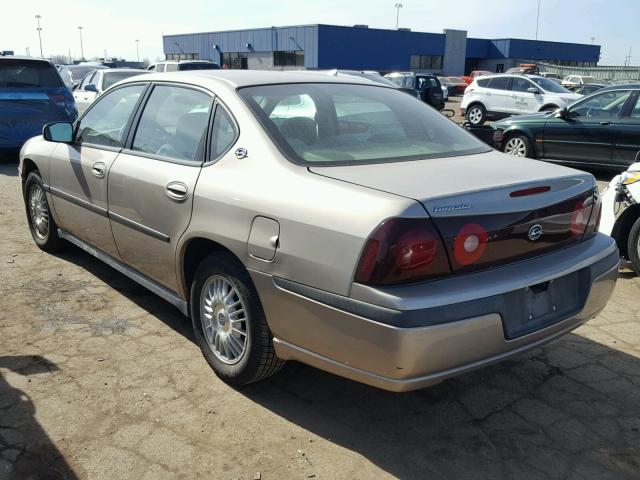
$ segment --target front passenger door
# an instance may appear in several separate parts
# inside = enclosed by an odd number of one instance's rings
[[[126,148],[115,161],[110,171],[108,189],[111,226],[118,250],[125,263],[160,284],[172,290],[177,290],[175,256],[177,243],[189,224],[191,217],[193,194],[205,155],[206,138],[214,97],[204,90],[180,85],[158,84],[153,87],[139,118],[136,129]]]
[[[146,87],[145,83],[123,86],[109,92],[98,100],[84,116],[80,118],[76,124],[74,142],[70,144],[58,144],[50,161],[50,188],[59,226],[83,240],[117,259],[118,255],[108,218],[107,185],[109,169],[122,148],[131,118]]]
[[[615,134],[614,145],[612,157],[612,166],[626,169],[633,163],[640,161],[640,95],[636,92],[632,100],[632,107],[627,110],[614,126]]]

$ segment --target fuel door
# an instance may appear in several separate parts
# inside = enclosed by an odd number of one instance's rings
[[[280,228],[278,222],[270,218],[258,216],[254,218],[248,240],[248,251],[250,255],[256,258],[267,261],[271,261],[275,258],[276,250],[278,246]]]

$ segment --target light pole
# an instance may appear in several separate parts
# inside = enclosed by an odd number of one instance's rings
[[[592,36],[591,38],[590,36],[591,42],[592,46],[593,45],[596,39],[596,37]]]
[[[396,30],[398,29],[399,25],[399,12],[402,7],[403,9],[403,5],[401,3],[397,3],[394,5],[394,9],[395,7],[397,11],[396,20]]]
[[[138,63],[140,62],[139,57],[139,39],[137,39],[135,40],[136,44],[137,61]]]
[[[37,21],[37,28],[39,38],[40,54],[41,58],[45,58],[43,56],[42,42],[41,35],[42,28],[40,26],[40,19],[42,18],[41,15],[37,14],[39,15],[35,15],[35,17]]]
[[[536,34],[535,39],[538,40],[539,22],[540,16],[540,12],[541,0],[538,0],[537,12],[536,29]]]
[[[82,31],[83,27],[82,26],[78,26],[80,40],[81,54],[81,60],[84,60],[83,46]]]

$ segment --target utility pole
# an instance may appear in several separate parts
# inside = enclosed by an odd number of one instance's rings
[[[84,60],[83,46],[82,31],[83,27],[82,26],[78,26],[80,40],[81,54],[81,61]]]
[[[536,33],[535,38],[537,42],[538,39],[539,26],[540,12],[541,0],[538,0],[537,12],[536,29]]]
[[[625,58],[625,67],[627,67],[631,65],[631,61],[632,55],[631,57],[632,47],[629,48],[629,52],[628,54]]]
[[[591,38],[591,44],[593,45],[595,41],[596,37],[593,36],[589,38]]]
[[[37,28],[39,39],[40,53],[40,57],[44,59],[43,52],[41,34],[42,28],[40,27],[40,23],[41,15],[37,14],[39,15],[35,15],[35,17],[37,21]]]
[[[394,5],[394,9],[395,7],[397,11],[396,18],[396,31],[399,27],[399,13],[401,8],[403,8],[403,6],[401,3],[397,3]]]
[[[72,65],[73,63],[72,58],[71,51],[70,49],[68,50],[69,56],[69,64]]]
[[[140,62],[139,55],[139,39],[137,39],[135,40],[136,44],[137,61],[138,63]]]

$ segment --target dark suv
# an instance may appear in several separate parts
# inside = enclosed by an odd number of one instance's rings
[[[412,89],[417,91],[422,100],[438,110],[443,110],[445,105],[443,94],[442,87],[438,79],[434,74],[406,72],[393,72],[384,76],[402,89]]]

